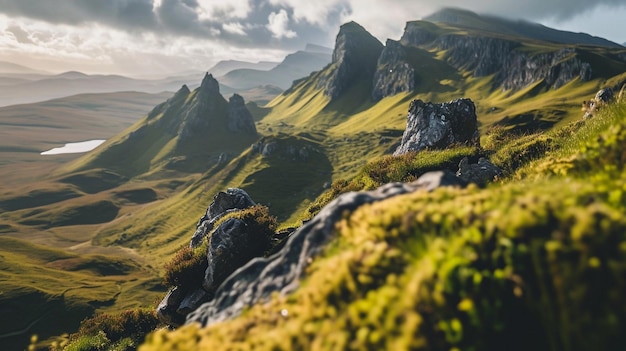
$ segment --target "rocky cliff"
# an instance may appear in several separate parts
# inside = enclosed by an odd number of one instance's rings
[[[577,78],[584,82],[592,79],[593,73],[591,65],[578,57],[577,52],[574,48],[564,48],[538,53],[531,53],[520,49],[522,45],[514,41],[490,37],[459,35],[447,35],[437,39],[432,45],[440,50],[446,50],[446,59],[449,64],[458,69],[469,71],[476,77],[483,77],[495,74],[492,84],[496,88],[517,91],[533,83],[543,80],[547,87],[556,89]]]
[[[402,92],[406,92],[414,90],[416,83],[416,71],[410,62],[407,51],[408,49],[399,42],[388,39],[386,44],[378,60],[376,71],[373,78],[372,97],[373,101],[378,101],[387,96],[391,96]]]
[[[253,135],[256,135],[257,131],[252,115],[246,107],[243,97],[235,93],[229,100],[228,113],[228,129],[233,132],[241,132]]]
[[[378,59],[383,49],[383,45],[360,25],[354,22],[350,22],[341,26],[340,30],[337,36],[331,64],[325,69],[324,76],[318,81],[318,87],[324,89],[324,93],[333,100],[338,98],[357,81],[362,80],[366,82],[372,82],[373,76],[377,66]]]

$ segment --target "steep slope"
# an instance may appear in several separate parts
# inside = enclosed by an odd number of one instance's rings
[[[270,70],[275,67],[280,63],[278,62],[265,62],[263,61],[254,63],[250,62],[235,60],[225,60],[217,63],[206,71],[211,74],[215,77],[221,77],[232,71],[242,69],[252,69],[264,71]]]
[[[330,67],[326,69],[324,74],[318,83],[318,87],[323,88],[325,95],[329,96],[331,101],[340,97],[352,85],[358,85],[362,79],[365,82],[371,81],[373,75],[376,68],[376,63],[383,48],[381,43],[361,26],[355,22],[351,22],[341,26],[339,33],[337,36],[332,62]]]

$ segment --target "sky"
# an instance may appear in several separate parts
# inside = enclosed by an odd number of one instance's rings
[[[384,43],[387,38],[399,39],[407,21],[420,19],[443,7],[459,7],[483,14],[489,14],[541,23],[554,28],[600,36],[619,43],[626,43],[626,0],[475,0],[470,3],[466,0],[184,0],[0,0],[0,61],[7,61],[55,73],[73,70],[89,73],[120,74],[131,76],[164,76],[186,72],[207,70],[220,60],[232,59],[255,62],[260,61],[280,61],[286,54],[303,49],[308,42],[333,48],[335,37],[341,24],[353,19]]]

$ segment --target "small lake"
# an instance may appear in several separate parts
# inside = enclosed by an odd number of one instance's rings
[[[54,148],[50,150],[39,153],[42,155],[53,155],[75,153],[84,153],[90,151],[94,149],[106,141],[107,140],[90,140],[88,141],[69,143],[65,144],[65,146],[61,147]]]

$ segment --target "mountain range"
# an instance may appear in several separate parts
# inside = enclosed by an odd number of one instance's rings
[[[268,314],[254,311],[224,325],[224,331],[242,332],[239,324],[280,325],[274,331],[290,336],[270,342],[300,342],[300,336],[315,340],[315,334],[333,338],[325,323],[336,313],[342,318],[350,340],[382,350],[392,344],[375,344],[395,334],[381,326],[363,323],[363,313],[413,299],[397,295],[396,287],[413,287],[412,271],[420,271],[426,282],[438,282],[435,276],[417,267],[437,266],[446,282],[463,288],[483,279],[490,284],[484,290],[447,290],[449,286],[436,285],[422,294],[427,311],[412,305],[429,329],[408,331],[408,338],[422,336],[431,348],[464,346],[459,325],[477,340],[495,335],[493,345],[501,345],[497,330],[480,334],[484,325],[475,325],[472,318],[488,324],[490,310],[505,313],[485,300],[477,301],[481,294],[500,289],[500,275],[507,288],[503,303],[509,307],[519,282],[505,261],[534,249],[534,240],[524,235],[554,223],[548,220],[524,232],[524,224],[510,216],[511,236],[494,232],[499,241],[475,247],[490,226],[476,222],[505,211],[490,202],[500,189],[512,198],[534,199],[520,195],[532,184],[514,184],[551,169],[557,178],[560,171],[549,164],[552,156],[558,166],[577,168],[562,154],[549,154],[581,127],[581,101],[592,99],[600,88],[610,87],[617,92],[626,84],[626,48],[601,38],[556,30],[530,23],[506,20],[447,8],[423,20],[407,22],[401,39],[382,43],[356,22],[345,23],[339,30],[332,55],[314,45],[286,57],[280,64],[223,62],[214,71],[236,68],[221,76],[206,73],[198,86],[184,85],[132,125],[90,153],[65,163],[35,182],[13,187],[0,194],[2,246],[0,253],[16,266],[22,257],[5,251],[32,250],[37,253],[28,265],[42,264],[48,273],[45,289],[27,279],[33,268],[2,273],[11,284],[0,297],[3,302],[34,301],[20,304],[20,327],[0,325],[0,338],[22,346],[28,333],[37,333],[44,338],[75,329],[80,319],[94,311],[117,311],[127,307],[151,304],[142,292],[153,298],[167,289],[157,282],[164,263],[187,244],[207,206],[220,191],[235,187],[245,190],[257,203],[267,206],[284,229],[299,226],[332,198],[349,190],[371,190],[385,182],[414,180],[427,171],[444,168],[455,171],[462,158],[488,157],[513,180],[483,191],[477,187],[458,192],[443,190],[432,195],[411,195],[413,206],[398,200],[385,209],[380,205],[365,206],[337,224],[342,235],[311,268],[313,282],[294,295],[305,309],[316,303],[325,315],[303,310],[278,296],[266,306],[290,306]],[[482,148],[463,148],[392,157],[407,126],[406,112],[413,99],[441,103],[463,97],[473,100]],[[495,248],[519,247],[520,252],[502,254],[503,267],[494,268],[486,257],[484,272],[471,265],[471,275],[464,277],[465,261]],[[229,89],[247,89],[268,83],[287,89],[266,104],[251,103]],[[392,235],[437,228],[451,237],[429,235],[425,242],[407,239],[408,249]],[[99,272],[92,301],[81,284],[69,295],[66,281],[80,282],[91,272]],[[157,340],[181,341],[186,333],[203,338],[190,328],[172,333],[172,339],[150,339],[147,347],[168,349]],[[64,319],[59,310],[43,315],[35,309],[50,298],[70,315]],[[622,195],[588,195],[595,192],[571,179],[593,201],[607,198],[622,207]],[[467,231],[433,212],[420,218],[431,202],[440,212],[473,228]],[[511,200],[521,219],[532,218],[536,214],[523,211],[528,205]],[[77,72],[54,77],[65,82],[87,79]],[[294,323],[307,318],[293,336],[285,325],[293,317]],[[413,325],[408,315],[398,314],[393,326]],[[414,219],[389,210],[398,207],[419,218]],[[554,258],[541,256],[523,267]],[[603,203],[595,208],[609,218]],[[474,317],[459,314],[479,308]],[[541,211],[557,211],[547,202]],[[467,250],[452,253],[456,243]],[[458,242],[448,231],[461,232]],[[550,188],[550,178],[537,187]],[[70,276],[58,270],[70,266]],[[249,329],[250,341],[259,336]],[[360,327],[353,331],[348,324],[353,322]],[[109,274],[107,267],[122,267]],[[342,268],[335,276],[332,265]],[[492,315],[506,328],[511,326]]]
[[[165,91],[176,92],[184,83],[192,87],[197,86],[197,77],[201,72],[156,79],[145,79],[133,78],[117,75],[90,75],[74,71],[57,74],[51,74],[3,61],[0,65],[0,106],[28,103],[86,93],[104,93],[124,91],[133,91],[149,93],[160,93]],[[221,78],[222,89],[230,93],[238,93],[250,100],[265,103],[290,86],[291,82],[321,68],[330,62],[330,55],[324,47],[309,44],[305,49],[286,56],[282,62],[249,62],[230,60],[218,62],[207,71]]]

